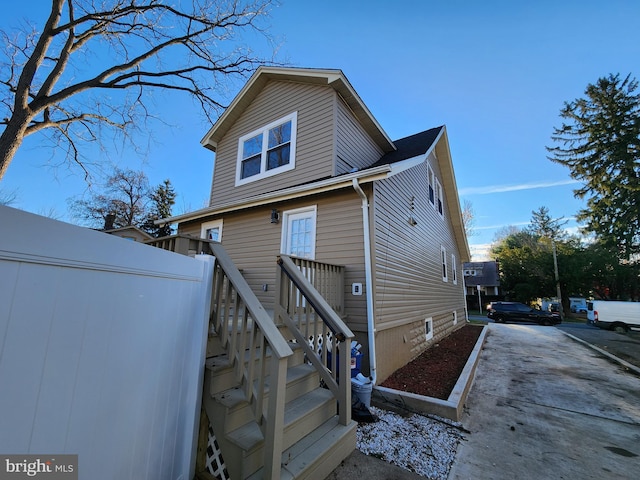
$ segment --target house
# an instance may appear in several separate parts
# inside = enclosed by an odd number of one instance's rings
[[[216,153],[209,207],[169,219],[178,225],[178,232],[221,241],[266,309],[272,311],[274,302],[275,260],[280,253],[345,266],[344,319],[364,348],[363,370],[379,382],[465,322],[464,286],[461,267],[470,257],[462,220],[446,128],[439,126],[396,141],[390,139],[340,70],[260,67],[201,141],[203,146]]]
[[[111,235],[118,236],[125,239],[132,241],[139,242],[147,242],[153,239],[154,237],[146,232],[135,226],[131,225],[123,227],[110,229],[100,230],[103,232]]]
[[[500,286],[499,265],[497,261],[486,261],[484,262],[467,262],[463,264],[463,271],[466,293],[466,299],[468,311],[478,313],[482,315],[486,313],[486,305],[493,301],[497,301],[504,300]]]
[[[253,332],[239,333],[240,310],[255,324],[265,320],[295,338],[283,346],[306,350],[301,362],[308,359],[330,390],[319,388],[316,397],[334,393],[338,405],[350,403],[350,383],[338,380],[349,374],[348,358],[327,365],[328,326],[334,342],[353,339],[362,346],[362,356],[354,365],[378,384],[440,339],[465,324],[466,312],[462,266],[470,257],[461,214],[446,128],[442,125],[396,141],[390,139],[340,70],[260,67],[201,141],[203,146],[216,154],[209,207],[164,220],[175,224],[185,252],[198,253],[207,244],[226,275],[215,287],[208,351],[209,357],[203,404],[213,431],[221,450],[233,478],[246,478],[263,467],[265,478],[278,477],[281,466],[294,478],[323,478],[355,448],[355,427],[348,408],[338,408],[340,420],[321,418],[325,430],[313,442],[307,430],[293,438],[294,428],[281,419],[296,410],[283,400],[268,399],[269,408],[284,408],[272,418],[263,417],[262,394],[254,395],[254,388],[265,383],[253,380],[251,367],[238,366],[237,377],[248,376],[245,386],[219,386],[217,377],[233,378],[233,374],[219,374],[218,358],[245,359],[243,350],[227,351]],[[274,426],[256,427],[247,417],[237,421],[236,391],[244,390],[259,425],[264,418]],[[287,449],[302,436],[314,458],[294,459]],[[299,290],[284,295],[283,270]],[[154,245],[179,251],[171,239],[159,240]],[[263,461],[256,458],[257,444],[270,448]],[[296,465],[315,465],[312,473],[294,472]],[[221,286],[227,279],[235,278],[234,292]],[[329,416],[336,416],[335,404],[324,408]],[[292,365],[285,351],[276,360]],[[306,423],[316,414],[305,413],[299,417]],[[316,329],[318,315],[324,323],[320,331]],[[286,389],[269,387],[269,395]],[[318,353],[318,339],[327,339]],[[317,377],[307,383],[318,389]],[[307,316],[311,305],[317,317]],[[301,318],[300,328],[290,326]],[[231,303],[238,298],[245,306]],[[263,357],[255,364],[266,365]],[[284,438],[274,438],[284,430]],[[252,295],[256,300],[241,300]]]
[[[463,264],[463,272],[466,288],[467,295],[477,295],[478,289],[482,295],[497,296],[501,294],[498,262],[494,261],[487,261],[485,262],[468,262]]]

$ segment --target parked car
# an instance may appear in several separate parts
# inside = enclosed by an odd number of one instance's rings
[[[542,325],[555,325],[561,323],[561,318],[559,314],[534,308],[518,302],[494,302],[490,304],[487,317],[493,320],[497,323],[503,323],[507,321],[522,322],[533,322]]]
[[[640,329],[640,302],[612,301],[598,301],[594,300],[587,303],[588,308],[587,317],[588,323],[593,324],[602,329],[612,330],[621,333],[627,332],[631,329]]]

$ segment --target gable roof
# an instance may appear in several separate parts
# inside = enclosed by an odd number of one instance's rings
[[[201,144],[206,148],[215,151],[220,140],[262,90],[268,81],[285,81],[329,86],[333,88],[347,104],[365,130],[384,152],[391,152],[395,150],[393,143],[366,106],[351,85],[342,71],[338,69],[315,69],[272,67],[261,66],[256,71],[228,107],[202,139]]]
[[[392,164],[404,160],[423,155],[430,150],[433,145],[442,133],[444,126],[440,126],[394,141],[393,142],[397,150],[384,154],[378,161],[370,166],[375,167],[382,165]]]

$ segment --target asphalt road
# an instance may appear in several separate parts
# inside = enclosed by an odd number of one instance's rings
[[[558,328],[524,324],[488,324],[489,330],[471,391],[466,402],[462,422],[470,432],[459,446],[454,463],[449,474],[448,480],[489,479],[499,480],[578,479],[637,479],[640,466],[640,376],[623,367],[581,343],[568,338],[562,331],[569,331],[576,336],[596,335],[595,340],[610,349],[619,344],[625,347],[629,337],[614,338],[605,332],[568,324]]]
[[[556,327],[561,330],[586,342],[599,348],[640,368],[640,332],[632,331],[624,334],[600,329],[597,327],[584,323],[571,323],[567,322]]]

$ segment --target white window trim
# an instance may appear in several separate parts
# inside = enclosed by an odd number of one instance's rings
[[[432,317],[430,317],[425,319],[425,340],[428,341],[432,339],[433,339],[433,321]]]
[[[297,111],[290,114],[262,127],[240,137],[238,145],[235,186],[246,184],[291,170],[295,168],[297,127]],[[269,170],[266,169],[266,156],[268,141],[268,131],[272,128],[287,122],[291,121],[290,157],[288,164]],[[263,133],[263,143],[261,157],[261,164],[260,173],[246,178],[241,178],[243,145],[246,140]]]
[[[305,207],[284,211],[282,214],[282,222],[281,241],[280,252],[287,255],[287,247],[289,228],[289,222],[291,217],[300,215],[301,214],[310,213],[313,220],[313,234],[311,238],[312,243],[311,248],[311,260],[315,260],[316,241],[317,231],[317,205],[313,205],[311,206]]]
[[[223,221],[224,220],[221,219],[207,222],[201,224],[201,228],[200,237],[202,238],[206,238],[206,232],[207,230],[212,228],[219,227],[219,240],[221,243],[222,239]]]
[[[452,281],[454,285],[457,285],[458,281],[457,268],[456,256],[452,252],[451,257],[451,263],[452,277]]]
[[[427,175],[428,175],[428,197],[429,204],[430,202],[432,206],[435,206],[436,201],[435,200],[436,196],[435,175],[433,170],[429,163],[427,165],[428,171]],[[430,189],[433,189],[433,200],[431,199],[430,192],[431,194]]]
[[[442,278],[443,282],[448,282],[448,274],[447,261],[446,248],[443,246],[441,246],[441,258]]]
[[[435,208],[437,213],[444,219],[444,193],[440,181],[435,177],[436,188],[434,208]],[[442,211],[440,211],[440,206],[441,204]]]

